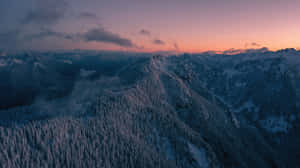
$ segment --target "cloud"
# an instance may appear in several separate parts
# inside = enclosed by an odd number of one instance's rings
[[[22,21],[23,24],[29,24],[33,23],[38,24],[53,24],[57,23],[60,19],[64,17],[66,11],[68,6],[68,3],[64,0],[38,0],[37,3],[37,8],[34,9],[28,12],[25,17]]]
[[[236,49],[233,48],[223,51],[223,54],[228,55],[232,55],[237,54],[243,52],[243,50],[241,49]]]
[[[150,36],[151,34],[151,32],[145,29],[143,29],[139,32],[141,35]]]
[[[233,48],[223,51],[222,54],[229,55],[233,55],[243,53],[247,54],[260,53],[271,51],[266,47],[262,47],[264,48],[252,49],[235,49]]]
[[[247,43],[245,44],[245,48],[251,47],[249,48],[256,47],[261,47],[261,45],[255,42],[251,42],[253,43]]]
[[[159,39],[155,39],[154,41],[153,39],[153,44],[161,45],[165,45],[165,42]]]
[[[138,49],[143,48],[134,44],[131,39],[123,37],[117,33],[109,31],[105,29],[100,26],[99,28],[90,29],[86,32],[78,32],[72,33],[67,31],[62,33],[62,30],[54,29],[54,27],[58,22],[66,19],[67,14],[68,10],[70,14],[78,19],[91,19],[95,20],[100,18],[94,13],[87,11],[83,11],[79,12],[77,11],[73,12],[68,0],[34,0],[34,8],[26,12],[23,17],[19,22],[19,31],[17,32],[0,33],[0,48],[11,48],[15,47],[17,43],[26,46],[27,42],[34,40],[41,40],[38,42],[43,43],[43,39],[51,37],[63,39],[67,40],[71,40],[74,42],[100,42],[114,44],[123,47],[133,47]],[[32,45],[29,42],[28,45]],[[33,47],[37,48],[38,46]]]
[[[36,34],[27,35],[25,38],[25,40],[44,39],[42,38],[50,37],[54,37],[61,38],[69,40],[74,40],[76,39],[76,35],[75,34],[71,34],[60,32],[54,31],[50,29],[46,29],[44,28],[40,30],[42,31]]]
[[[66,0],[34,0],[34,8],[26,12],[21,20],[18,20],[16,27],[17,27],[17,31],[12,31],[5,33],[0,34],[0,38],[1,48],[12,49],[17,49],[22,46],[26,46],[26,40],[41,38],[48,36],[54,36],[58,37],[63,35],[53,31],[49,30],[44,30],[40,31],[41,28],[45,27],[49,27],[55,24],[64,17],[68,8],[68,4]],[[40,32],[36,34],[29,34],[32,32]],[[64,38],[70,38],[68,35],[64,35]],[[29,1],[25,3],[30,3]]]
[[[177,43],[174,43],[173,45],[176,50],[179,50],[179,47]]]
[[[82,34],[81,36],[85,41],[90,42],[94,41],[97,42],[102,42],[115,44],[124,47],[135,47],[135,46],[131,40],[126,38],[124,38],[119,35],[106,30],[102,28],[94,28]]]
[[[256,47],[260,47],[261,45],[257,43],[253,42],[252,41],[251,45]]]
[[[209,50],[209,51],[202,52],[199,54],[210,55],[217,55],[219,52],[213,50]]]
[[[263,48],[253,49],[248,49],[243,52],[245,53],[258,53],[269,52],[270,51],[269,48],[265,47],[261,47]]]
[[[79,18],[88,19],[96,19],[94,20],[98,19],[98,16],[96,14],[89,12],[83,12],[79,13]]]
[[[79,41],[81,40],[87,42],[98,42],[109,43],[117,45],[124,47],[134,47],[138,48],[130,39],[124,38],[119,35],[106,30],[103,28],[97,28],[91,29],[86,32],[82,33],[67,33],[54,31],[50,29],[48,29],[43,28],[40,32],[36,34],[32,34],[25,37],[26,40],[42,39],[48,37],[55,37],[64,39],[68,40]]]

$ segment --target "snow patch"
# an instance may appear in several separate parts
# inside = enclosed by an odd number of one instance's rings
[[[235,87],[245,87],[247,84],[244,82],[236,82],[235,85]]]
[[[0,67],[3,67],[7,65],[6,61],[2,59],[0,59]]]
[[[66,64],[73,64],[73,62],[69,60],[63,60],[62,62]]]
[[[197,162],[199,166],[199,167],[204,168],[209,168],[210,166],[209,161],[207,157],[204,149],[203,148],[199,148],[193,144],[192,144],[188,142],[188,145],[190,152],[194,158]]]
[[[258,107],[254,104],[252,100],[249,100],[247,101],[237,109],[234,111],[238,113],[243,111],[246,110],[249,112],[259,112],[259,107]]]
[[[282,117],[279,117],[273,116],[271,117],[267,118],[269,119],[261,120],[259,122],[261,127],[267,131],[273,133],[287,133],[289,128],[292,126]]]
[[[19,59],[13,59],[13,62],[16,64],[23,64],[23,61]]]
[[[175,157],[174,152],[172,146],[172,145],[169,140],[168,138],[164,137],[162,139],[161,137],[162,143],[162,147],[165,153],[167,159],[170,160],[175,160]]]
[[[175,153],[171,143],[168,137],[161,137],[159,134],[158,130],[155,128],[153,129],[153,133],[156,143],[156,147],[158,150],[159,151],[165,154],[166,158],[166,159],[171,160],[176,160]]]
[[[38,62],[34,62],[34,67],[42,68],[43,69],[47,69],[45,68],[47,67],[42,64]]]
[[[80,69],[80,76],[85,78],[86,77],[87,77],[97,72],[93,70],[90,70]]]

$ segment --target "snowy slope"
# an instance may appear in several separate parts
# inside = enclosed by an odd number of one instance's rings
[[[123,53],[83,52],[41,53],[20,54],[0,57],[1,91],[7,93],[1,95],[0,150],[0,163],[6,167],[37,167],[52,167],[66,165],[70,167],[234,167],[296,167],[299,163],[296,158],[299,147],[297,142],[299,127],[300,81],[298,63],[300,52],[292,50],[284,50],[276,52],[262,52],[233,55],[209,55],[205,54],[172,56],[153,56]]]

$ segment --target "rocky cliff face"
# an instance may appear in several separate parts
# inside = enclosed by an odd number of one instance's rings
[[[300,57],[299,52],[291,50],[282,51],[233,55],[189,55],[162,57],[164,56],[149,56],[121,57],[123,59],[100,59],[104,56],[89,54],[79,57],[78,53],[60,54],[50,59],[44,54],[29,61],[22,58],[22,66],[35,80],[26,84],[39,91],[29,94],[34,95],[32,101],[8,106],[1,109],[0,146],[0,164],[6,167],[47,167],[121,167],[296,167],[300,164],[297,160],[299,148],[297,141],[299,129],[299,71],[297,61]],[[7,81],[24,80],[19,75],[20,67],[11,57],[2,57],[2,66],[0,72],[11,72]],[[40,82],[39,86],[33,85]],[[6,86],[12,86],[8,82]]]

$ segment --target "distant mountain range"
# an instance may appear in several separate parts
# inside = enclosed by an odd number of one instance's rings
[[[6,53],[0,54],[0,152],[0,166],[5,167],[140,167],[156,168],[160,167],[209,168],[262,167],[295,168],[300,167],[300,142],[300,51],[288,49],[274,52],[266,51],[249,52],[232,55],[205,53],[201,54],[186,54],[169,56],[107,52],[39,52],[11,54]]]

